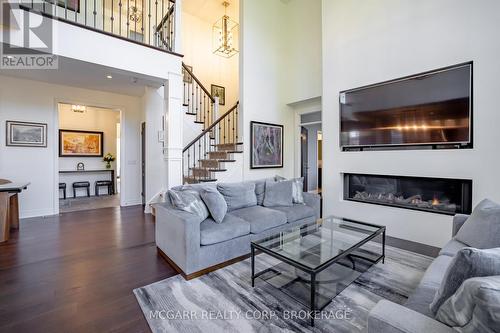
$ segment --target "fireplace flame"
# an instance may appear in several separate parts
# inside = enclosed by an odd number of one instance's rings
[[[433,206],[441,204],[440,203],[440,202],[435,196],[432,201],[432,204]]]

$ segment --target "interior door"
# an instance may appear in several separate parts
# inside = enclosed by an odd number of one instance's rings
[[[308,191],[308,172],[309,168],[308,161],[308,131],[305,127],[301,126],[301,177],[305,178],[304,179],[303,186],[304,193]]]
[[[146,168],[146,126],[145,122],[142,122],[141,125],[141,168],[142,188],[141,193],[142,201],[142,205],[146,205],[145,195],[145,191],[146,191],[145,187],[146,181],[145,182]]]

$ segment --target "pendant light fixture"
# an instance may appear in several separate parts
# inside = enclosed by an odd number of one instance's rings
[[[229,58],[238,53],[239,24],[230,18],[227,14],[227,7],[231,4],[225,0],[222,4],[224,7],[224,15],[219,20],[214,23],[213,28],[213,44],[214,54]]]

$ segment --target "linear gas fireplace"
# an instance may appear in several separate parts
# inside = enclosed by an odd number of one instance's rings
[[[435,178],[360,174],[350,174],[346,173],[344,176],[344,199],[346,200],[397,207],[443,214],[453,215],[457,213],[470,214],[472,207],[472,180],[462,179]]]

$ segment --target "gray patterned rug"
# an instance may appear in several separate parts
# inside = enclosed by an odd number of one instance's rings
[[[379,300],[387,299],[400,304],[404,302],[411,291],[416,287],[432,258],[387,246],[385,264],[379,263],[361,275],[316,316],[315,327],[310,327],[308,313],[302,305],[267,282],[258,278],[254,289],[250,283],[250,259],[240,262],[188,282],[179,275],[133,290],[152,331],[157,332],[203,332],[207,333],[234,332],[366,332],[367,315]],[[256,256],[256,272],[280,262],[263,254]]]

